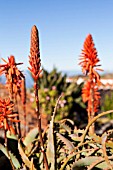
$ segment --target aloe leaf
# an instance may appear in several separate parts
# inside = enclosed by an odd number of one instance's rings
[[[61,97],[61,95],[58,99],[54,109],[53,116],[52,114],[51,119],[48,131],[48,138],[47,149],[47,153],[48,163],[50,166],[50,170],[54,170],[56,165],[55,164],[55,150],[54,135],[54,128],[53,130],[54,122],[55,115],[57,108],[57,106]]]
[[[11,139],[18,140],[17,136],[13,134],[12,135],[10,131],[7,131],[7,138]]]
[[[15,156],[9,151],[10,156],[14,166],[15,166],[16,169],[19,169],[21,166],[19,162]],[[5,154],[7,158],[9,158],[6,148],[1,144],[0,145],[0,150]]]
[[[101,161],[102,157],[98,157],[94,156],[92,157],[87,157],[80,159],[73,164],[72,170],[80,170],[82,167],[89,166],[100,159]],[[106,162],[104,160],[104,162],[97,164],[95,167],[102,169],[109,167],[108,166]]]
[[[97,134],[90,134],[90,136],[96,143],[101,144],[102,138],[101,137],[96,135]],[[106,142],[106,147],[108,147],[113,148],[113,141],[109,140]]]
[[[36,170],[33,163],[31,162],[34,160],[30,161],[24,152],[24,151],[20,143],[18,143],[18,146],[19,152],[24,163],[28,168],[31,167],[32,164],[32,170]]]
[[[8,163],[7,158],[4,154],[3,156],[0,156],[0,169],[2,170],[4,168],[9,168],[10,165]]]
[[[48,138],[47,149],[47,153],[48,163],[51,164],[50,170],[56,169],[55,168],[55,150],[54,141],[53,126],[54,122],[54,118],[52,115],[52,118],[50,122],[48,133]]]
[[[38,129],[36,128],[35,128],[31,130],[26,136],[23,142],[25,146],[27,146],[34,141],[38,133]]]
[[[67,132],[71,134],[74,128],[74,122],[72,120],[68,119],[65,119],[61,120],[58,122],[62,129],[63,127]]]
[[[67,149],[71,152],[74,150],[74,144],[73,146],[72,142],[69,141],[69,140],[59,133],[57,133],[58,138],[65,144]]]
[[[30,169],[31,170],[35,169],[34,168],[33,162],[33,158],[31,158]]]
[[[8,131],[7,132],[7,136],[8,148],[11,152],[12,153],[15,155],[16,155],[16,157],[20,163],[21,165],[21,158],[19,154],[18,147],[18,137],[15,135],[10,133],[12,132]]]

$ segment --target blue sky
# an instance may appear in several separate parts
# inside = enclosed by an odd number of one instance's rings
[[[58,70],[78,70],[82,69],[78,65],[79,60],[78,59],[82,49],[84,41],[88,33],[92,34],[94,41],[96,47],[98,52],[98,57],[100,58],[103,69],[109,71],[113,71],[113,0],[51,0],[1,0],[0,3],[0,57],[6,58],[11,55],[11,54],[15,56],[17,62],[24,62],[24,65],[20,68],[25,69],[29,65],[28,61],[28,57],[30,49],[30,40],[31,26],[36,25],[39,31],[40,41],[40,46],[41,58],[42,66],[46,69],[51,70],[54,66],[58,68]]]

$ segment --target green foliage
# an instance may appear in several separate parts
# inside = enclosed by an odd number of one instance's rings
[[[113,169],[113,130],[109,130],[100,136],[98,136],[94,133],[95,134],[87,134],[90,126],[100,117],[104,115],[110,114],[113,110],[102,113],[93,118],[91,122],[90,121],[85,130],[81,130],[74,127],[74,121],[67,119],[63,119],[59,121],[55,121],[55,115],[57,111],[60,100],[59,98],[56,105],[48,128],[43,134],[44,146],[48,161],[50,170],[63,170],[78,169],[78,170],[82,169],[86,169],[90,170],[94,168],[97,168],[101,170],[104,168],[109,169]],[[42,149],[39,144],[40,143],[37,128],[33,128],[27,135],[24,140],[18,139],[16,135],[10,135],[8,132],[7,137],[9,142],[8,147],[9,153],[15,168],[16,169],[21,169],[21,167],[25,169],[36,170],[43,170],[43,158]],[[9,159],[7,152],[6,146],[0,144],[0,149],[6,156]],[[14,139],[13,145],[14,151],[11,146]],[[3,161],[2,157],[0,155],[0,161]],[[20,160],[19,156],[21,158],[21,162]],[[17,146],[18,143],[18,148]]]
[[[47,138],[48,136],[47,149],[47,155],[48,163],[50,166],[50,170],[55,169],[55,162],[56,164],[55,159],[55,147],[54,132],[54,124],[55,110],[53,114],[51,117],[51,119],[48,131]]]
[[[109,95],[107,94],[106,94],[103,102],[101,106],[101,110],[104,111],[110,110],[113,109],[113,93],[112,91]],[[113,119],[113,113],[112,113],[106,116],[110,119]]]
[[[19,142],[18,145],[19,152],[21,156],[22,160],[26,167],[30,168],[28,169],[36,170],[36,168],[34,166],[32,159],[30,161],[29,159],[27,155],[26,155],[24,150],[21,144]]]
[[[62,74],[60,71],[59,73],[55,67],[50,73],[43,69],[43,73],[42,76],[39,81],[39,96],[41,112],[50,116],[53,111],[55,104],[57,98],[62,94],[62,98],[60,100],[59,104],[59,108],[57,112],[56,119],[59,120],[66,117],[72,118],[72,117],[76,118],[77,112],[79,116],[81,113],[86,113],[84,104],[82,101],[81,94],[82,84],[78,85],[75,83],[68,83],[66,82],[67,76]]]
[[[5,154],[3,155],[7,155],[6,156],[9,160],[9,155],[10,155],[11,158],[15,168],[18,169],[20,169],[21,166],[17,158],[16,159],[16,154],[14,157],[14,154],[10,152],[8,153],[10,154],[8,155],[6,147],[4,147],[1,143],[0,146],[0,150]],[[2,161],[3,161],[3,160],[2,159]]]
[[[28,133],[23,142],[25,146],[27,146],[34,141],[34,140],[38,134],[38,130],[39,129],[35,128],[33,129]]]

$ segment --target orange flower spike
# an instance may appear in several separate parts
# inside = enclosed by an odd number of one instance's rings
[[[91,86],[89,81],[87,82],[86,82],[82,90],[82,97],[84,102],[87,102],[89,100],[90,94],[90,87],[91,89],[90,85]]]
[[[41,64],[40,56],[39,43],[39,39],[38,30],[36,26],[35,25],[32,27],[31,34],[31,44],[30,51],[29,62],[31,66],[31,68],[28,67],[28,68],[32,74],[32,75],[34,79],[34,80],[38,80],[40,72],[42,71],[40,70]]]
[[[9,122],[20,122],[17,120],[13,118],[17,117],[17,114],[13,114],[13,108],[14,104],[11,104],[13,103],[9,100],[11,99],[6,99],[4,100],[0,99],[0,127],[4,127],[5,130],[10,130],[9,126]]]
[[[34,89],[35,93],[36,105],[36,110],[37,118],[38,126],[39,136],[41,148],[43,148],[44,148],[43,138],[42,136],[41,123],[41,119],[39,110],[39,106],[38,91],[38,80],[40,76],[41,68],[40,70],[41,65],[40,54],[39,45],[39,41],[38,30],[36,26],[35,25],[32,27],[31,34],[31,39],[30,54],[29,58],[30,68],[28,66],[28,68],[31,72],[32,76],[34,79]],[[48,169],[48,163],[45,151],[44,150],[44,149],[41,151],[43,152],[44,162],[46,168],[44,169]]]
[[[6,85],[8,88],[10,93],[11,99],[12,97],[13,92],[15,94],[19,93],[21,90],[20,91],[21,87],[20,86],[22,78],[25,78],[22,72],[19,70],[18,69],[16,66],[17,65],[24,64],[22,63],[16,63],[15,61],[15,57],[11,55],[12,56],[8,57],[8,62],[3,59],[2,60],[6,63],[8,64],[0,65],[1,70],[0,68],[0,75],[4,73],[5,73],[6,79]]]
[[[84,43],[82,52],[80,57],[80,61],[79,66],[80,64],[82,68],[82,72],[89,76],[89,80],[85,83],[84,88],[82,90],[82,97],[84,102],[87,102],[88,120],[89,122],[95,115],[95,114],[98,110],[100,95],[100,93],[98,91],[98,87],[101,83],[100,80],[100,76],[96,70],[98,70],[103,71],[99,68],[98,67],[102,65],[98,64],[100,60],[99,59],[97,53],[97,51],[94,44],[93,39],[91,34],[89,34],[86,38]],[[94,132],[94,127],[92,124],[91,128],[91,132]]]
[[[11,65],[15,65],[15,60],[14,56],[11,55],[8,59],[10,64]]]
[[[15,129],[11,126],[9,126],[9,127],[11,134],[16,135]]]
[[[90,73],[91,69],[90,71],[91,68],[89,67],[92,66],[92,68],[97,67],[97,63],[100,61],[97,57],[97,52],[95,47],[94,46],[93,39],[91,34],[89,34],[86,38],[85,42],[84,43],[82,53],[80,58],[81,62],[79,63],[81,66],[84,74],[86,70],[87,74]]]

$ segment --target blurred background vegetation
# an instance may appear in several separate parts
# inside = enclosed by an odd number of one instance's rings
[[[40,106],[40,110],[43,116],[43,118],[47,119],[49,121],[54,109],[55,104],[59,96],[62,95],[61,100],[60,98],[59,108],[57,109],[56,120],[58,121],[64,118],[69,118],[73,120],[75,124],[78,128],[83,128],[86,126],[87,122],[87,115],[86,106],[87,102],[85,105],[82,101],[81,92],[83,85],[83,83],[82,83],[78,85],[76,82],[79,77],[84,78],[83,75],[77,74],[79,75],[70,77],[76,81],[69,82],[67,80],[70,76],[67,75],[62,72],[58,71],[57,68],[53,68],[50,72],[46,70],[43,68],[42,74],[40,75],[39,84],[39,94]],[[101,96],[99,110],[97,114],[101,112],[113,109],[113,90],[111,89],[100,89],[100,92]],[[33,82],[31,74],[27,71],[28,72],[25,72],[27,83],[27,88],[31,97],[30,98],[31,103],[33,110],[35,107],[35,101],[33,89]],[[106,75],[101,75],[101,77],[107,80],[113,77],[113,74],[104,74]],[[112,113],[105,116],[107,118],[105,122],[103,123],[110,121],[108,120],[113,120],[113,113]],[[0,80],[0,82],[5,84],[5,79],[1,75]],[[3,98],[2,93],[4,93],[3,89],[1,87],[0,93]],[[100,124],[99,129],[101,125],[102,126],[104,125],[103,124],[99,122]],[[102,119],[101,117],[101,121],[102,123]]]
[[[43,68],[43,70],[39,80],[39,91],[40,109],[41,113],[46,116],[46,119],[50,120],[50,116],[52,115],[56,101],[61,94],[62,96],[60,100],[59,107],[57,110],[56,120],[60,120],[64,118],[69,118],[73,120],[75,124],[78,128],[84,128],[87,122],[87,116],[86,105],[87,103],[84,104],[82,100],[81,91],[84,83],[78,84],[74,82],[67,82],[67,80],[68,76],[57,70],[57,68],[53,68],[53,70],[49,72]],[[101,96],[99,110],[97,114],[101,112],[113,109],[113,91],[111,90],[102,90],[101,88],[100,92]],[[113,113],[106,115],[107,118],[106,121],[111,120],[113,119]],[[35,100],[32,105],[34,109],[35,107]],[[77,77],[75,76],[73,76],[73,79]],[[32,87],[30,91],[32,92]],[[105,75],[101,77],[105,77]]]
[[[100,109],[101,111],[105,111],[112,110],[113,108],[113,91],[108,90],[107,92],[103,94],[103,97],[101,101]],[[110,120],[113,119],[113,113],[108,114],[107,116]]]
[[[49,72],[43,68],[43,71],[41,76],[39,80],[39,93],[40,107],[41,113],[47,115],[47,119],[50,120],[50,116],[52,115],[55,105],[56,102],[59,96],[62,95],[62,96],[59,103],[59,108],[57,109],[56,120],[60,120],[63,118],[69,118],[73,120],[77,126],[82,125],[87,122],[87,116],[86,109],[86,105],[83,103],[81,94],[81,90],[83,86],[83,82],[79,85],[76,84],[78,83],[70,82],[72,83],[65,81],[67,80],[67,76],[65,73],[64,75],[55,68],[53,68],[53,70]],[[35,101],[33,104],[33,107],[35,107]]]

